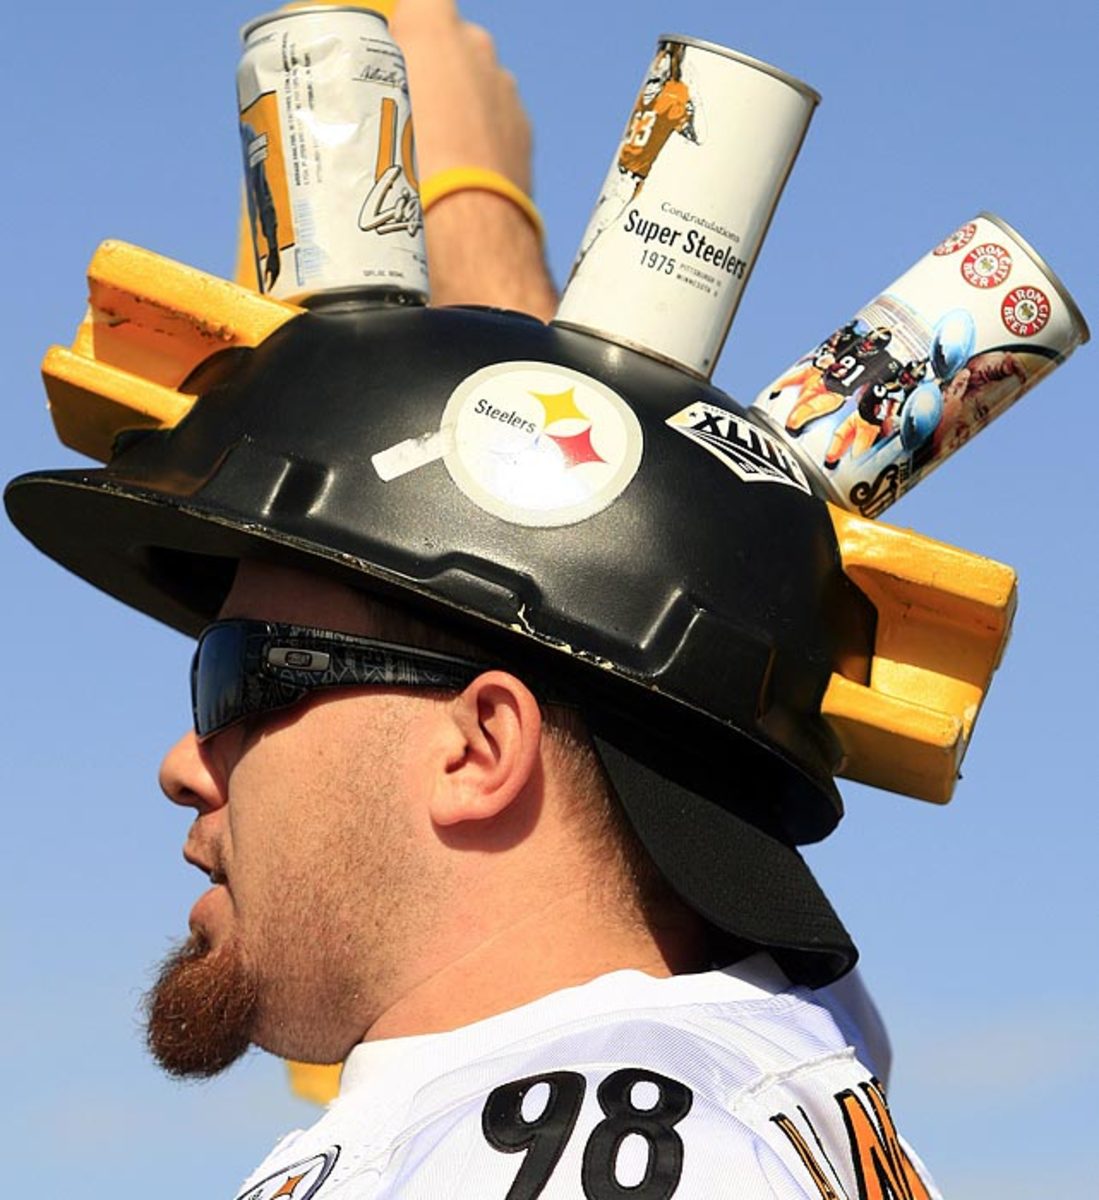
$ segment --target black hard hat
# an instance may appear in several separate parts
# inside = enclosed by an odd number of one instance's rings
[[[832,671],[857,675],[873,647],[874,609],[844,574],[828,511],[775,437],[752,424],[731,398],[675,369],[592,336],[488,309],[394,309],[339,302],[296,316],[254,349],[215,354],[185,387],[202,397],[175,428],[120,437],[107,468],[26,474],[10,483],[5,499],[11,519],[41,550],[123,602],[192,635],[214,618],[242,556],[303,566],[399,599],[429,618],[473,631],[523,668],[580,698],[601,755],[640,837],[674,888],[718,929],[771,948],[790,975],[815,985],[851,967],[855,949],[794,848],[829,833],[842,811],[832,777],[840,752],[819,710]]]

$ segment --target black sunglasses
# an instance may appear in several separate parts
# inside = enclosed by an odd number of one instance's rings
[[[243,619],[214,622],[200,634],[190,672],[195,735],[202,740],[246,718],[290,707],[317,690],[345,687],[388,686],[460,691],[490,666],[442,653],[304,626]]]

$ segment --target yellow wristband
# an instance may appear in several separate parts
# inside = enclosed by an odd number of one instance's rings
[[[476,190],[490,192],[507,199],[521,211],[542,240],[544,236],[544,226],[540,213],[530,197],[508,178],[493,169],[474,167],[455,167],[438,172],[421,183],[420,192],[422,207],[425,213],[443,198],[458,192]]]

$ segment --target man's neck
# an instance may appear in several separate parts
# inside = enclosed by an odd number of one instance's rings
[[[470,939],[468,927],[443,930],[436,945],[469,946],[457,954],[425,955],[424,961],[441,964],[412,982],[366,1031],[364,1042],[450,1030],[510,1010],[564,988],[575,986],[616,970],[633,969],[658,977],[702,969],[705,964],[705,938],[699,921],[685,910],[658,927],[651,923],[607,922],[606,909],[589,889],[578,888],[535,910],[525,909],[496,928]]]

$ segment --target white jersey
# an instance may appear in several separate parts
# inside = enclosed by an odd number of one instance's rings
[[[893,1126],[880,1082],[848,1042],[863,1040],[853,1025],[866,998],[857,986],[818,994],[790,984],[767,956],[758,955],[723,971],[658,979],[633,971],[616,972],[452,1032],[358,1045],[345,1063],[339,1096],[311,1129],[286,1136],[245,1184],[238,1200],[722,1200],[936,1200],[938,1193]],[[871,1037],[881,1036],[870,1006]],[[873,1060],[874,1045],[859,1046]]]

